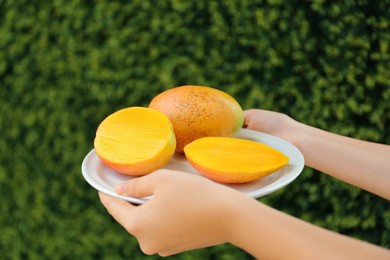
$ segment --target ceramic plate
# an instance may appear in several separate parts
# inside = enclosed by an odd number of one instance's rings
[[[285,166],[272,174],[252,182],[244,184],[228,184],[226,185],[241,192],[252,198],[258,198],[275,191],[287,185],[297,178],[302,171],[304,166],[304,159],[302,154],[295,146],[284,140],[274,136],[264,133],[247,129],[241,129],[236,135],[236,137],[259,142],[271,146],[289,157],[289,163]],[[126,200],[132,203],[141,204],[150,198],[137,198],[118,195],[115,191],[115,185],[119,183],[136,177],[129,176],[120,174],[105,166],[99,158],[93,149],[87,154],[82,163],[82,174],[86,181],[94,188],[108,195]],[[200,174],[189,164],[184,155],[175,154],[169,162],[162,168],[182,171],[188,174]]]

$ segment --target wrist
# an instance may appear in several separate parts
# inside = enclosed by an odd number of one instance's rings
[[[309,135],[308,133],[309,131],[309,126],[306,125],[286,115],[285,114],[285,118],[282,120],[281,125],[281,132],[279,136],[292,144],[302,151],[305,141]]]
[[[245,194],[234,200],[233,207],[231,207],[228,216],[226,224],[226,241],[231,244],[242,249],[251,254],[253,254],[252,244],[257,242],[255,238],[257,233],[255,230],[255,226],[254,223],[259,223],[261,208],[263,205],[256,200],[249,198]]]

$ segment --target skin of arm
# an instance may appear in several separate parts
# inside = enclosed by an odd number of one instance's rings
[[[226,243],[230,243],[248,252],[258,259],[390,259],[390,250],[338,234],[303,221],[276,210],[248,197],[237,191],[199,176],[166,170],[160,170],[148,175],[134,179],[117,186],[117,193],[134,197],[142,197],[153,195],[152,199],[140,206],[132,205],[122,200],[99,193],[100,200],[109,213],[131,234],[137,238],[142,251],[146,254],[158,254],[166,256],[189,250]],[[245,127],[265,132],[281,137],[297,146],[304,154],[307,165],[340,179],[389,199],[389,193],[385,187],[389,187],[389,173],[388,158],[390,158],[388,146],[371,143],[340,136],[312,127],[304,125],[283,114],[261,110],[247,110],[245,114]]]
[[[146,176],[130,180],[117,187],[117,192],[123,195],[138,197],[153,195],[155,196],[142,205],[136,206],[122,200],[99,193],[101,202],[112,216],[131,234],[137,238],[141,249],[146,254],[158,254],[162,256],[167,256],[194,249],[207,247],[225,243],[230,243],[245,250],[257,259],[389,259],[390,251],[383,248],[338,234],[310,224],[267,206],[237,191],[199,176],[168,170],[159,170]]]
[[[348,183],[390,200],[390,145],[379,144],[355,139],[339,135],[300,123],[294,120],[286,115],[275,112],[255,109],[245,111],[245,121],[244,123],[247,128],[261,131],[283,138],[298,147],[304,156],[306,165]]]

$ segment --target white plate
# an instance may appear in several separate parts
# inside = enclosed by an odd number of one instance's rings
[[[243,184],[226,184],[231,187],[253,198],[258,198],[275,191],[287,185],[297,178],[302,171],[304,166],[304,159],[302,154],[295,146],[284,140],[274,136],[264,133],[247,129],[242,129],[237,133],[236,137],[255,141],[271,146],[289,157],[289,163],[285,166],[272,174],[252,182]],[[87,155],[82,162],[82,173],[86,181],[94,188],[108,195],[126,200],[132,203],[141,204],[150,198],[137,198],[118,195],[115,191],[115,185],[135,177],[120,174],[105,166],[99,158],[93,148]],[[177,170],[185,172],[189,174],[199,174],[188,162],[183,155],[175,154],[169,162],[162,168]]]

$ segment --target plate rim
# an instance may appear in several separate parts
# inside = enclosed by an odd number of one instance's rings
[[[148,200],[145,198],[137,198],[128,196],[124,196],[110,191],[101,186],[98,182],[96,182],[91,178],[89,174],[87,174],[88,170],[86,168],[87,160],[88,160],[94,155],[98,156],[97,155],[94,148],[92,148],[84,158],[83,160],[81,170],[82,168],[82,174],[87,183],[97,190],[107,195],[121,199],[122,199],[131,203],[138,204],[142,204],[146,202]]]

